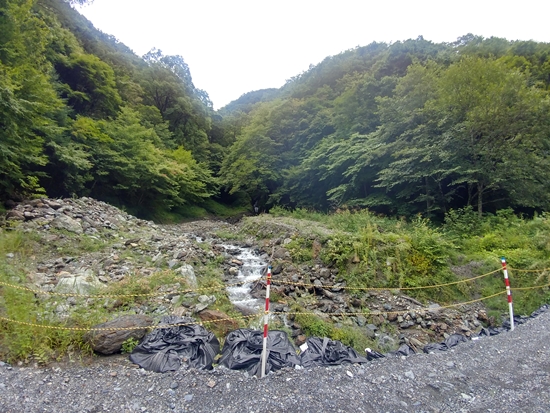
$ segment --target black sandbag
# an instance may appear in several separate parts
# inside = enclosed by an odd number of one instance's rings
[[[387,357],[385,355],[376,351],[369,349],[371,348],[366,348],[365,351],[367,360],[370,361],[377,359],[383,358]]]
[[[141,343],[134,349],[129,358],[134,363],[147,370],[157,372],[175,371],[179,369],[184,361],[189,367],[201,369],[211,370],[214,358],[219,352],[220,347],[219,342],[213,333],[196,324],[181,326],[176,326],[165,328],[159,328],[144,337]],[[182,324],[196,322],[192,319],[173,316],[164,316],[158,325]]]
[[[447,348],[444,343],[430,343],[425,346],[424,345],[423,352],[426,353],[430,353],[438,351],[445,351],[448,349]]]
[[[312,337],[307,339],[307,349],[301,353],[300,358],[302,366],[306,368],[317,366],[324,366],[339,365],[349,363],[364,363],[368,362],[367,358],[361,356],[352,348],[343,344],[342,342],[325,338]]]
[[[530,317],[521,316],[517,315],[513,315],[514,325],[519,325],[523,324],[528,321]],[[502,328],[509,330],[511,329],[511,325],[509,317],[502,323]]]
[[[479,336],[491,336],[499,334],[506,331],[510,330],[511,326],[510,322],[508,317],[503,323],[501,327],[492,327],[482,328],[478,335]],[[550,307],[548,304],[544,304],[536,310],[532,312],[529,317],[521,316],[514,316],[514,324],[522,324],[526,322],[530,319],[534,318],[547,311],[550,309]]]
[[[547,311],[550,309],[550,307],[548,304],[544,304],[538,309],[532,312],[531,316],[529,317],[534,318]]]
[[[482,328],[479,333],[478,336],[492,336],[497,335],[501,333],[506,331],[507,330],[501,327],[488,327],[486,328]]]
[[[260,376],[261,370],[261,358],[263,347],[263,331],[248,329],[239,329],[231,332],[226,336],[219,364],[233,370],[246,370],[252,375]],[[293,346],[288,339],[287,335],[284,331],[274,330],[268,331],[267,344],[266,374],[271,371],[275,371],[285,367],[293,367],[300,365],[300,361]]]
[[[449,349],[453,347],[454,347],[460,343],[468,341],[467,337],[461,334],[452,334],[445,340],[445,344]]]
[[[388,355],[403,356],[409,356],[415,354],[415,352],[410,346],[406,344],[402,344],[398,349],[398,350],[391,352],[387,353]]]
[[[438,351],[446,351],[462,342],[466,342],[467,338],[463,335],[459,334],[451,334],[445,341],[441,343],[437,343],[427,344],[423,349],[423,353],[428,353]]]

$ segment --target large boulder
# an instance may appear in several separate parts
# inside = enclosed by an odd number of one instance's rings
[[[83,234],[83,228],[80,222],[64,214],[61,214],[55,218],[51,223],[54,228],[67,230],[67,231],[79,234]]]
[[[188,264],[183,264],[178,270],[183,278],[184,278],[187,284],[188,288],[194,289],[198,288],[197,278],[196,277],[193,266],[192,266]]]
[[[112,330],[93,330],[85,334],[83,339],[88,342],[94,351],[101,354],[108,355],[120,352],[123,344],[126,340],[133,338],[137,340],[141,340],[147,332],[147,330],[153,323],[153,318],[145,315],[127,315],[114,320],[93,326],[92,329],[114,329]]]
[[[94,275],[91,270],[87,270],[79,274],[71,274],[67,272],[60,272],[60,278],[55,289],[57,292],[66,293],[85,294],[89,294],[100,288],[104,287],[98,277]]]
[[[236,320],[232,319],[225,313],[215,310],[204,310],[198,313],[200,320],[207,322],[211,322],[208,328],[212,329],[216,328],[216,330],[221,331],[224,335],[230,332],[239,328],[239,326]]]
[[[6,215],[6,219],[9,220],[24,221],[25,219],[24,213],[20,211],[16,210],[10,210]]]

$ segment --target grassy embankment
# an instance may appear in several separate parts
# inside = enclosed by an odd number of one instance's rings
[[[449,212],[443,225],[436,225],[420,217],[410,220],[379,217],[367,211],[355,212],[344,211],[329,215],[298,210],[293,212],[276,209],[271,214],[316,222],[335,232],[324,236],[318,256],[324,264],[338,266],[341,277],[349,286],[402,288],[444,284],[480,275],[501,268],[501,256],[507,260],[512,288],[527,287],[550,284],[550,219],[545,213],[528,219],[516,216],[509,210],[503,210],[494,215],[487,215],[481,218],[470,209]],[[502,272],[468,283],[463,283],[451,286],[431,289],[410,290],[406,293],[424,302],[430,300],[443,304],[460,302],[491,295],[504,289]],[[514,295],[514,305],[518,314],[527,314],[550,300],[550,288],[517,291]],[[313,262],[313,237],[296,235],[288,246],[295,262]],[[498,312],[507,312],[507,300],[501,296],[485,302],[489,309]]]

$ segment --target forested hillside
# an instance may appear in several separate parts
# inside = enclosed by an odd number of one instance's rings
[[[227,202],[237,199],[248,205],[257,204],[263,209],[276,205],[324,210],[346,207],[365,207],[385,214],[441,216],[450,209],[471,206],[480,213],[510,207],[522,213],[549,209],[550,78],[550,44],[466,35],[451,44],[435,44],[420,38],[391,44],[374,43],[335,55],[289,80],[283,88],[249,92],[216,113],[205,91],[194,87],[190,69],[181,56],[166,56],[156,49],[141,58],[111,36],[102,33],[63,0],[0,0],[0,198],[4,201],[40,196],[89,196],[126,207],[142,216],[204,204],[213,198]]]
[[[186,204],[197,204],[219,192],[215,175],[221,164],[223,147],[227,145],[222,128],[216,125],[213,109],[207,94],[193,85],[189,68],[181,56],[165,56],[155,49],[141,59],[111,36],[99,32],[67,3],[60,0],[2,0],[0,4],[0,122],[2,133],[0,144],[0,198],[17,200],[47,193],[51,196],[90,196],[120,205],[125,205],[142,214]]]
[[[471,206],[480,213],[509,207],[523,211],[546,210],[549,205],[549,168],[550,118],[548,93],[550,84],[550,44],[494,38],[489,39],[468,35],[451,44],[435,44],[420,38],[390,45],[375,43],[326,58],[322,63],[288,81],[277,97],[259,102],[245,112],[246,125],[225,160],[221,171],[223,182],[230,191],[244,191],[262,203],[305,207],[324,210],[342,206],[363,207],[390,215],[409,215],[417,213],[439,217],[451,208]]]

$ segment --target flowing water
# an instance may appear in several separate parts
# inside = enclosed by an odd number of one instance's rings
[[[264,309],[265,304],[265,300],[252,297],[251,290],[255,284],[261,279],[268,264],[260,255],[251,248],[238,246],[229,244],[219,244],[232,259],[239,261],[243,265],[234,264],[233,266],[238,268],[238,274],[227,282],[228,286],[226,288],[229,300],[236,306],[244,310],[249,313],[257,313]],[[196,240],[198,243],[208,241],[197,235]],[[231,284],[239,284],[234,286]]]
[[[242,262],[242,266],[238,266],[239,270],[238,274],[228,282],[229,285],[238,283],[240,285],[234,287],[228,286],[227,290],[230,301],[236,306],[257,313],[261,310],[265,303],[264,300],[254,298],[251,294],[251,290],[254,284],[263,277],[263,271],[268,264],[261,257],[250,248],[233,246],[234,245],[223,245],[226,251],[235,259]]]

